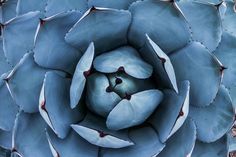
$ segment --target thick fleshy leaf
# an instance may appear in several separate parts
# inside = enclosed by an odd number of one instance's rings
[[[47,0],[47,4],[45,10],[45,16],[48,17],[54,15],[58,13],[65,12],[69,10],[77,10],[81,12],[82,13],[83,13],[88,9],[87,0]]]
[[[175,90],[178,94],[178,89],[176,79],[175,72],[172,64],[169,58],[161,49],[157,44],[152,41],[148,35],[146,35],[147,39],[147,41],[145,45],[141,50],[141,53],[145,60],[147,60],[147,62],[151,63],[151,64],[154,68],[155,75],[153,76],[157,77],[157,74],[161,81],[161,82],[167,86],[169,86]]]
[[[226,142],[226,138],[224,137],[220,139],[215,142],[211,143],[204,143],[200,141],[197,140],[191,157],[224,157],[228,156],[225,154],[227,154],[226,147],[227,146]]]
[[[192,153],[195,144],[196,136],[196,127],[193,121],[189,119],[187,119],[183,125],[171,138],[167,140],[166,146],[157,157],[169,157],[173,155],[173,151],[174,152],[174,156],[179,157],[190,157]]]
[[[39,0],[41,1],[37,0],[16,0],[18,1],[17,4],[16,11],[17,15],[21,15],[32,11],[40,11],[42,13],[44,12],[46,4],[47,4],[47,0]]]
[[[92,144],[102,147],[109,148],[121,148],[130,146],[135,144],[128,138],[128,135],[127,130],[119,131],[114,131],[107,129],[104,119],[97,117],[96,117],[89,113],[86,117],[81,123],[74,125],[72,125],[72,127],[81,137],[85,139]]]
[[[24,55],[24,56],[20,61],[9,74],[7,77],[7,81],[14,98],[16,104],[20,106],[20,108],[26,112],[30,112],[30,113],[39,111],[38,110],[38,102],[39,98],[40,90],[42,86],[45,73],[46,73],[46,69],[44,69],[40,67],[34,62],[32,53],[28,53]]]
[[[236,86],[231,86],[229,89],[229,93],[232,100],[232,104],[234,108],[235,109],[236,109]],[[235,111],[236,111],[236,110],[235,110]]]
[[[106,53],[104,53],[95,58],[94,62],[93,64],[95,69],[100,72],[107,73],[112,73],[118,71],[122,68],[127,74],[136,78],[142,79],[149,78],[152,74],[152,70],[153,72],[152,66],[147,63],[143,61],[136,50],[130,47],[122,47]]]
[[[113,92],[108,92],[107,89],[109,86],[109,82],[106,76],[102,74],[96,73],[88,77],[87,87],[86,94],[86,103],[89,109],[98,114],[102,116],[106,117],[114,107],[115,106],[119,103],[121,99],[119,95],[112,91]]]
[[[88,142],[83,139],[77,134],[73,131],[71,131],[69,135],[64,139],[59,139],[52,131],[51,133],[49,129],[48,131],[48,140],[51,151],[54,157],[92,157],[96,157],[98,153],[98,147],[88,143]]]
[[[164,98],[162,102],[152,116],[150,117],[149,121],[152,125],[158,132],[160,139],[162,143],[165,143],[167,139],[171,136],[182,126],[188,115],[189,111],[189,97],[190,85],[188,81],[184,81],[179,84],[179,94],[175,94],[177,93],[173,91],[175,90],[164,90]]]
[[[222,68],[218,61],[215,58],[204,46],[197,42],[193,42],[184,48],[172,54],[171,54],[170,58],[174,68],[175,68],[175,72],[177,79],[177,81],[188,80],[189,80],[191,85],[190,94],[190,104],[193,105],[191,104],[198,106],[207,106],[212,102],[216,95],[219,88],[219,85],[221,81],[222,74],[221,70]],[[207,93],[206,91],[207,88]]]
[[[131,95],[131,99],[124,99],[117,104],[114,108],[109,114],[107,118],[106,124],[109,129],[116,130],[122,129],[137,125],[142,123],[149,117],[159,104],[162,100],[163,96],[162,92],[156,89],[153,89],[144,91]]]
[[[25,112],[20,112],[17,116],[13,132],[13,145],[12,149],[14,153],[18,154],[23,157],[33,157],[31,156],[38,157],[43,157],[47,156],[48,157],[52,157],[50,150],[45,133],[45,129],[47,125],[38,113],[33,114],[23,113]]]
[[[234,119],[234,111],[230,96],[227,89],[223,86],[221,86],[218,93],[216,97],[210,106],[209,106],[202,108],[191,106],[189,115],[195,121],[197,128],[197,133],[198,131],[197,138],[200,140],[204,142],[213,142],[217,140],[227,133],[231,127],[233,123]]]
[[[123,9],[128,9],[130,5],[131,4],[136,1],[138,0],[88,0],[88,3],[89,7],[94,7],[92,6],[101,7],[108,8]]]
[[[101,156],[104,157],[129,157],[153,157],[157,155],[165,146],[165,145],[160,142],[157,134],[154,129],[150,128],[152,127],[145,126],[144,127],[133,129],[129,132],[129,137],[130,137],[133,142],[134,140],[135,145],[126,148],[118,149],[102,149],[101,152]]]
[[[52,17],[46,18],[47,19],[42,19],[36,36],[35,46],[34,49],[35,55],[34,55],[36,63],[44,67],[55,69],[58,69],[69,72],[69,73],[73,73],[77,63],[81,55],[80,52],[65,42],[64,37],[66,33],[76,22],[80,17],[81,13],[77,11],[69,11],[69,12],[58,14]]]
[[[202,43],[208,48],[210,52],[214,51],[221,39],[222,31],[221,24],[221,20],[219,12],[213,4],[202,3],[192,2],[179,2],[178,5],[183,13],[184,16],[188,22],[191,28],[192,36],[193,40],[198,41]]]
[[[190,36],[189,29],[184,18],[181,13],[172,3],[168,2],[159,1],[153,0],[148,0],[144,1],[139,1],[131,5],[130,9],[132,16],[132,21],[129,33],[129,42],[130,42],[137,47],[141,47],[145,44],[146,38],[145,34],[147,33],[154,42],[166,53],[168,53],[172,51],[180,48],[184,46],[189,42]],[[174,36],[174,38],[170,38],[170,36]]]
[[[103,8],[96,8],[92,7],[94,8],[89,9],[66,35],[65,38],[66,41],[77,48],[83,52],[87,47],[92,40],[95,44],[96,52],[100,52],[107,51],[127,43],[127,39],[126,38],[128,27],[130,23],[131,19],[131,15],[128,11],[111,9]]]
[[[220,0],[177,0],[181,2],[183,1],[184,2],[198,2],[205,3],[214,4],[218,4],[222,1]]]
[[[236,47],[236,37],[231,34],[224,32],[222,36],[221,42],[214,53],[216,56],[222,63],[226,68],[223,72],[224,73],[223,80],[223,84],[227,87],[229,88],[235,85],[236,85],[236,68],[235,70],[236,64],[236,53],[235,55]]]
[[[223,19],[226,11],[226,1],[233,1],[231,0],[177,0],[177,2],[181,2],[196,3],[202,3],[208,5],[215,6],[215,7],[218,11],[221,18],[222,19]],[[177,4],[176,6],[179,8],[179,7]]]
[[[12,156],[11,155],[11,154],[10,150],[5,149],[0,147],[0,155],[4,157]]]
[[[155,82],[150,78],[148,79],[138,79],[133,77],[129,75],[124,73],[125,72],[120,72],[116,73],[108,74],[109,84],[110,84],[109,86],[110,90],[115,92],[120,96],[123,98],[127,96],[127,95],[131,95],[140,91],[142,91],[155,88],[156,86]]]
[[[220,15],[221,19],[223,19],[225,15],[227,8],[226,2],[224,1],[221,2],[217,4],[216,5]],[[221,21],[222,23],[222,20]]]
[[[91,68],[94,56],[95,51],[93,42],[92,44],[91,42],[89,46],[83,55],[80,59],[76,67],[76,69],[74,73],[70,89],[70,104],[71,108],[74,108],[78,104],[80,100],[85,86],[86,80],[87,75],[89,75],[89,72]]]
[[[40,12],[36,11],[37,12],[30,12],[21,16],[19,16],[15,18],[4,24],[3,35],[3,46],[7,59],[14,65],[16,65],[23,55],[33,49],[34,43],[34,39],[37,28],[39,22]],[[18,40],[12,40],[13,38]]]
[[[16,11],[17,1],[19,0],[7,0],[6,2],[5,0],[1,7],[1,17],[2,15],[1,19],[1,23],[3,23],[15,17],[16,17]]]
[[[0,76],[4,73],[12,69],[12,67],[10,63],[8,61],[4,53],[3,46],[3,42],[1,37],[0,40]]]
[[[0,80],[0,129],[3,130],[8,131],[12,130],[14,123],[16,114],[17,114],[18,107],[17,106],[13,100],[9,91],[7,87],[5,82],[2,80]]]
[[[41,90],[39,104],[39,110],[43,118],[57,135],[60,138],[65,138],[70,130],[70,124],[75,123],[79,121],[83,118],[84,114],[82,108],[76,108],[72,110],[70,107],[69,91],[71,82],[71,80],[67,78],[65,78],[54,72],[48,72],[45,76],[44,83]]]
[[[227,1],[226,7],[227,5],[227,7],[225,15],[222,21],[224,31],[225,31],[235,36],[236,34],[236,14],[234,9],[235,7],[235,3],[232,1]]]
[[[0,129],[0,147],[4,148],[5,149],[11,149],[12,145],[12,131],[5,131]]]

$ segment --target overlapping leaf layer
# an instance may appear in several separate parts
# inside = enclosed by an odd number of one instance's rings
[[[24,157],[121,157],[125,156],[134,157],[166,157],[170,156],[183,157],[223,157],[236,155],[236,126],[235,122],[236,78],[236,6],[234,0],[94,0],[0,0],[0,7],[0,148],[0,153]]]

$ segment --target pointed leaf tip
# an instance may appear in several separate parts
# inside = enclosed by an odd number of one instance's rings
[[[83,93],[86,81],[86,77],[88,76],[88,73],[91,68],[94,57],[95,51],[94,43],[92,42],[91,42],[88,47],[87,49],[80,59],[76,67],[70,88],[70,104],[71,108],[75,108],[77,104],[78,104]]]
[[[170,60],[170,59],[161,49],[148,35],[147,33],[146,35],[146,39],[147,37],[148,42],[154,51],[157,56],[157,57],[160,61],[167,76],[168,77],[173,89],[178,93],[178,89],[177,84],[175,72],[174,68]]]
[[[124,99],[117,104],[112,111],[108,115],[106,123],[108,128],[113,130],[117,130],[127,128],[133,126],[135,126],[144,122],[153,112],[162,100],[163,98],[163,93],[160,91],[156,89],[149,89],[151,90],[147,90],[140,92],[131,95],[130,99]]]

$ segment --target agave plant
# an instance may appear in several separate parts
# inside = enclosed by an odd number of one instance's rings
[[[139,0],[0,0],[1,11],[0,84],[0,145],[2,156],[37,157],[165,157],[173,156],[182,157],[223,157],[236,155],[236,124],[234,127],[236,96],[236,13],[235,3],[230,0]]]

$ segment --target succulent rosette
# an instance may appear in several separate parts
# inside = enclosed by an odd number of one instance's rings
[[[28,157],[101,157],[167,157],[171,156],[182,157],[217,157],[234,156],[236,148],[235,110],[236,96],[236,13],[235,2],[228,0],[224,1],[210,0],[206,1],[180,0],[73,0],[0,0],[1,9],[0,86],[0,147],[13,156]]]

